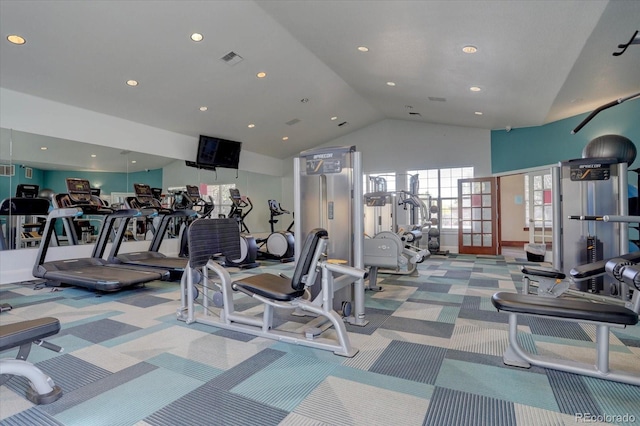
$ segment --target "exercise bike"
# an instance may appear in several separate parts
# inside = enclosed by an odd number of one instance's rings
[[[243,197],[238,189],[234,188],[230,188],[230,197],[232,202],[232,206],[230,211],[228,217],[236,220],[240,229],[240,244],[241,254],[239,258],[233,259],[225,256],[224,266],[231,267],[237,267],[242,269],[246,269],[258,267],[260,265],[256,261],[258,253],[258,246],[255,238],[251,235],[249,230],[244,221],[245,217],[250,213],[253,208],[251,201],[248,197]]]
[[[275,200],[268,200],[270,212],[270,218],[269,222],[271,231],[268,237],[256,240],[259,246],[262,250],[258,250],[258,255],[265,258],[278,260],[283,263],[295,261],[295,242],[293,234],[289,230],[285,231],[275,231],[274,226],[278,221],[275,217],[285,214],[290,214],[290,212],[282,208],[280,204]]]

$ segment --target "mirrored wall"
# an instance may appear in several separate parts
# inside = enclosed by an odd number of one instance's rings
[[[163,192],[188,185],[197,185],[203,189],[207,185],[219,185],[232,184],[252,201],[254,208],[246,218],[251,231],[257,233],[267,232],[269,228],[269,218],[268,199],[280,199],[282,192],[282,178],[239,170],[220,169],[216,172],[187,167],[184,161],[150,154],[124,150],[103,146],[33,134],[2,128],[0,132],[0,163],[2,174],[0,178],[0,200],[16,196],[16,190],[20,184],[37,185],[43,196],[66,191],[66,177],[88,179],[92,188],[100,189],[101,195],[108,203],[118,203],[124,196],[133,194],[133,183],[144,183],[154,188],[162,188]],[[19,247],[34,247],[24,244]],[[283,223],[285,229],[289,223]]]

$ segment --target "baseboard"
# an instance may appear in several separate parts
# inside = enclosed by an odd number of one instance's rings
[[[530,242],[526,241],[504,241],[504,240],[500,242],[500,243],[502,247],[515,247],[524,249],[525,244],[527,244]]]

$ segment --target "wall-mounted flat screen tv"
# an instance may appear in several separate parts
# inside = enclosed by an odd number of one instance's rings
[[[197,166],[205,168],[212,168],[219,167],[237,169],[238,167],[242,143],[219,138],[201,135],[199,141],[198,151],[196,160]]]

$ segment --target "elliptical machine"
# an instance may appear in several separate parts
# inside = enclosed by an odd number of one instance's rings
[[[186,223],[187,228],[195,218],[207,218],[211,216],[215,207],[213,200],[208,195],[206,201],[201,195],[198,186],[194,185],[186,185],[184,191],[180,190],[175,192],[174,199],[174,208],[179,209],[187,209],[192,210],[196,213],[196,217],[191,219]],[[188,233],[185,228],[180,234],[180,240],[181,238],[179,257],[189,257],[188,244]]]
[[[250,213],[253,208],[251,201],[248,197],[243,197],[238,189],[234,188],[229,188],[232,207],[227,218],[234,218],[238,223],[241,232],[240,239],[241,256],[237,259],[232,259],[225,257],[224,266],[230,266],[246,269],[258,267],[260,265],[256,262],[258,251],[258,246],[255,239],[250,232],[243,219]]]
[[[276,231],[274,226],[278,221],[275,217],[285,214],[291,214],[288,210],[283,209],[279,203],[275,200],[268,200],[270,212],[270,228],[271,232],[267,238],[255,240],[264,250],[258,250],[258,255],[263,256],[264,258],[280,260],[283,263],[295,261],[295,240],[293,235],[289,230],[285,231]]]

